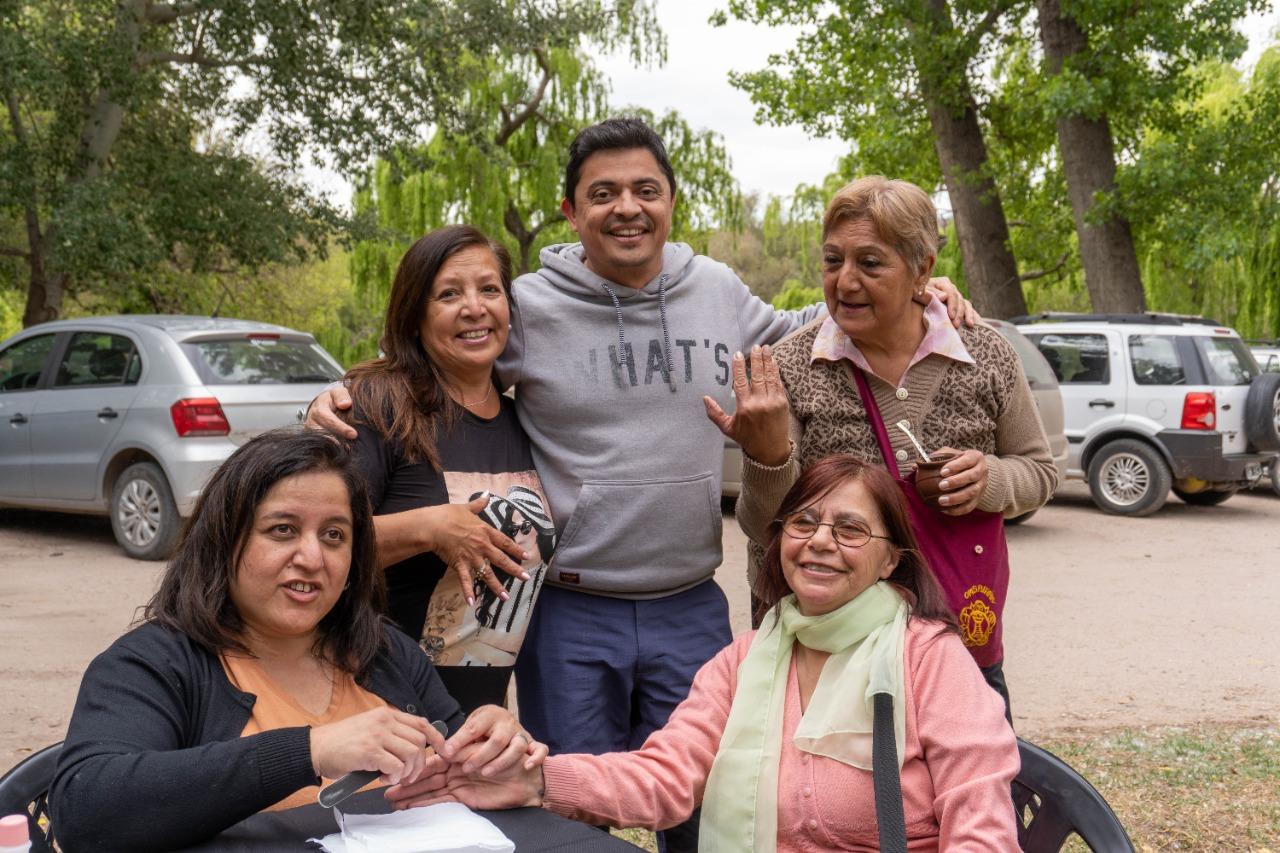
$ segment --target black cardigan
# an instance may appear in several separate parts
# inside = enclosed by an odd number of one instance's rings
[[[256,697],[232,687],[218,658],[196,644],[182,632],[147,623],[120,638],[90,664],[83,678],[50,794],[53,829],[61,848],[66,851],[167,850],[199,843],[306,786],[319,783],[312,769],[309,727],[283,728],[241,738]],[[380,652],[361,686],[403,711],[446,723],[452,734],[464,720],[458,704],[449,696],[425,654],[402,633],[387,626],[388,647]]]

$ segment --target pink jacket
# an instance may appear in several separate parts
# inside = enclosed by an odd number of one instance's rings
[[[912,618],[905,635],[906,741],[901,780],[909,848],[913,851],[1018,851],[1009,785],[1020,767],[1014,734],[1003,716],[1003,701],[986,683],[958,636],[930,622]],[[754,632],[742,635],[699,670],[688,697],[638,751],[597,756],[560,754],[545,762],[545,807],[565,816],[594,823],[665,828],[685,820],[700,801],[736,688],[737,667],[748,651]],[[794,658],[788,678],[778,796],[778,851],[877,850],[878,841],[871,773],[797,750],[792,738],[802,715]]]

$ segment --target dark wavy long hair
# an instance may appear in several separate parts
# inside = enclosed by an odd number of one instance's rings
[[[786,581],[781,564],[782,520],[806,508],[840,485],[850,481],[860,482],[872,497],[886,526],[889,543],[898,552],[898,563],[887,580],[915,597],[910,615],[944,623],[953,629],[957,629],[956,621],[947,604],[942,589],[919,549],[918,542],[910,523],[905,499],[892,477],[884,470],[850,454],[835,454],[821,459],[806,467],[781,502],[775,519],[769,526],[769,539],[763,567],[756,579],[753,593],[757,600],[755,618],[758,624],[767,612],[792,591]]]
[[[248,652],[241,638],[245,626],[229,592],[259,505],[273,486],[288,477],[304,473],[333,472],[343,479],[349,496],[352,520],[352,554],[347,587],[319,624],[316,653],[358,678],[364,674],[387,639],[382,618],[385,596],[384,576],[377,562],[372,513],[366,487],[346,444],[323,432],[290,428],[267,432],[247,442],[217,468],[200,496],[156,592],[143,611],[143,620],[176,628],[213,654],[231,650]]]
[[[470,225],[453,225],[434,230],[416,241],[405,253],[394,277],[380,343],[381,357],[353,366],[345,376],[360,420],[385,437],[397,441],[411,461],[426,461],[439,471],[435,437],[439,428],[451,424],[461,411],[445,391],[431,359],[418,335],[434,281],[447,260],[466,248],[481,247],[493,253],[508,302],[511,298],[512,270],[508,250]]]

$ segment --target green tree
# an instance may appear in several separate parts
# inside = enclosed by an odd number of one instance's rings
[[[1000,30],[1026,0],[999,0],[995,4],[964,0],[842,0],[824,5],[803,0],[730,0],[729,11],[738,18],[758,23],[802,25],[805,29],[793,50],[770,57],[768,69],[730,77],[758,103],[760,118],[776,123],[798,122],[816,135],[835,133],[855,146],[844,167],[860,173],[877,172],[905,178],[931,190],[944,183],[953,209],[972,298],[983,313],[1003,318],[1026,312],[1002,201],[990,169],[973,78]]]
[[[331,210],[298,188],[284,168],[258,165],[230,146],[201,146],[216,117],[226,118],[229,139],[260,127],[281,164],[294,168],[310,152],[325,152],[340,169],[351,173],[417,135],[425,123],[465,135],[472,127],[465,100],[476,62],[503,50],[570,42],[582,29],[608,27],[617,10],[594,0],[513,4],[494,0],[199,0],[5,0],[0,5],[0,95],[6,108],[0,139],[0,215],[21,223],[20,242],[0,245],[0,253],[21,260],[27,273],[26,325],[58,316],[68,292],[96,277],[145,273],[161,258],[192,271],[236,268],[307,256],[323,247],[334,224]]]
[[[1248,77],[1223,62],[1207,62],[1193,70],[1195,98],[1177,103],[1180,121],[1176,128],[1151,128],[1143,135],[1134,166],[1120,175],[1120,196],[1145,200],[1132,208],[1148,302],[1160,310],[1209,315],[1231,324],[1247,336],[1280,337],[1280,150],[1274,142],[1280,137],[1280,45],[1265,51]]]
[[[375,237],[358,242],[353,257],[353,279],[361,293],[386,294],[399,259],[408,244],[428,230],[452,222],[466,222],[507,243],[520,273],[531,270],[541,247],[573,238],[560,210],[569,143],[580,129],[612,114],[608,83],[590,59],[594,53],[627,44],[641,61],[660,60],[662,43],[648,7],[636,6],[620,17],[626,27],[583,32],[577,45],[557,48],[542,44],[526,53],[495,56],[480,62],[464,102],[471,115],[471,132],[464,136],[447,127],[437,128],[427,145],[375,163],[356,195],[356,214],[378,230]],[[718,224],[735,222],[740,215],[741,199],[722,140],[716,133],[694,129],[674,111],[657,117],[642,109],[628,108],[621,111],[642,116],[664,138],[680,189],[672,225],[673,238],[705,243],[707,231]]]
[[[1044,51],[1040,99],[1048,118],[1054,122],[1085,275],[1093,308],[1105,312],[1140,312],[1146,305],[1129,215],[1122,200],[1116,197],[1117,149],[1114,124],[1130,136],[1144,124],[1162,119],[1160,113],[1179,96],[1181,88],[1197,78],[1185,72],[1206,57],[1239,56],[1244,41],[1231,25],[1243,15],[1264,5],[1260,0],[1208,0],[1190,5],[1182,0],[1157,0],[1132,5],[1083,2],[1079,0],[1037,0],[1038,23]]]

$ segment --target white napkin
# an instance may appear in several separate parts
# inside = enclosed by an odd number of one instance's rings
[[[513,853],[515,846],[494,824],[459,803],[440,803],[386,814],[357,814],[345,815],[334,809],[341,832],[310,841],[321,845],[327,853],[450,853]]]

